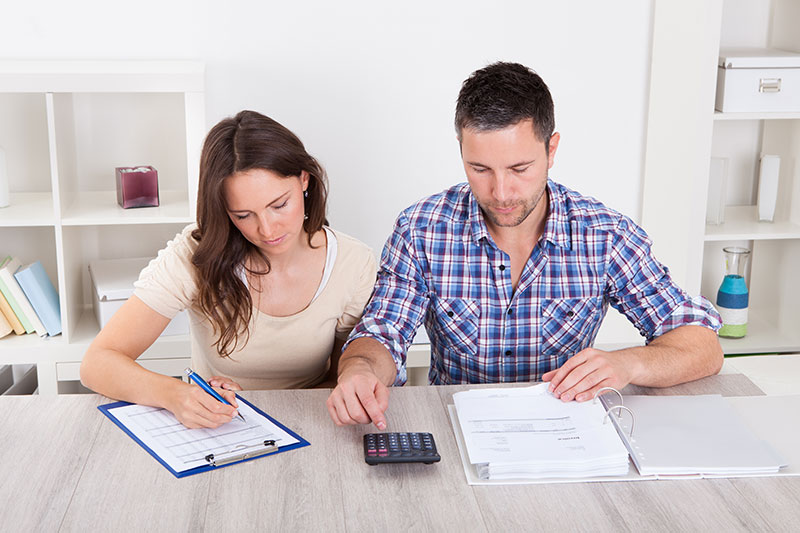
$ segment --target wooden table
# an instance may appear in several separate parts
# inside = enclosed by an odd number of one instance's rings
[[[434,434],[442,458],[441,463],[369,467],[362,458],[362,438],[368,427],[335,427],[324,408],[329,390],[251,391],[242,395],[311,442],[309,447],[178,480],[95,408],[107,399],[93,395],[46,397],[0,397],[0,454],[4,469],[0,490],[0,531],[228,531],[280,529],[290,531],[705,531],[797,531],[800,526],[800,478],[768,478],[582,483],[535,485],[467,486],[446,408],[453,393],[468,386],[423,387],[393,389],[388,417],[390,431],[429,431]],[[762,395],[761,391],[743,375],[724,374],[666,390],[629,388],[625,392],[633,394],[685,394]]]

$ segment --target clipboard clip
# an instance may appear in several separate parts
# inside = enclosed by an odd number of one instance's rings
[[[275,440],[264,440],[263,443],[249,446],[240,445],[231,450],[217,454],[209,454],[204,457],[209,465],[216,467],[244,460],[269,454],[278,451],[278,447]]]

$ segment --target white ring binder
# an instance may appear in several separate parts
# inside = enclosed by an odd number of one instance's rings
[[[597,391],[592,399],[596,403],[598,397],[606,392],[612,391],[618,395],[619,399],[619,404],[623,406],[624,400],[623,402],[623,397],[620,392],[616,389],[612,387],[603,387]]]
[[[608,408],[604,417],[604,424],[608,420],[613,410],[617,409],[626,411],[630,414],[631,418],[631,428],[629,433],[629,437],[632,437],[635,423],[635,417],[632,410],[625,406],[621,405],[615,405]],[[618,414],[617,419],[621,425],[621,420]]]
[[[229,451],[218,454],[210,454],[204,457],[209,465],[216,467],[235,462],[264,455],[278,451],[278,447],[274,440],[266,440],[262,443],[251,446],[241,446]]]
[[[623,397],[619,390],[612,387],[603,387],[595,393],[593,401],[596,403],[599,397],[606,392],[615,392],[619,398],[619,405],[613,405],[609,406],[604,402],[600,401],[606,408],[606,414],[602,423],[606,423],[611,413],[615,409],[627,411],[631,417],[631,428],[629,436],[632,437],[635,421],[635,417],[633,411],[623,405]],[[617,415],[617,420],[621,425],[621,420],[619,415]]]

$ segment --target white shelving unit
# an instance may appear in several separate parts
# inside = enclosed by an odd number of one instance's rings
[[[727,196],[724,223],[719,225],[705,224],[703,237],[701,293],[713,302],[724,274],[723,247],[736,245],[752,249],[748,280],[750,295],[748,335],[741,339],[720,339],[726,354],[795,352],[800,350],[800,285],[796,281],[800,266],[800,113],[725,113],[709,111],[713,132],[709,156],[728,159]],[[723,0],[721,20],[720,47],[771,47],[800,52],[800,34],[796,29],[800,19],[800,5],[791,0]],[[759,161],[762,154],[777,154],[781,159],[779,191],[774,222],[759,222],[756,209]]]
[[[642,216],[643,225],[654,240],[655,254],[670,267],[673,277],[692,294],[701,293],[713,303],[724,273],[723,246],[740,245],[752,249],[748,281],[750,304],[747,336],[741,339],[721,339],[725,354],[798,352],[800,345],[800,286],[795,280],[800,267],[800,113],[723,113],[714,111],[718,56],[721,47],[771,47],[800,52],[800,3],[793,0],[655,0],[653,50]],[[756,212],[758,163],[762,153],[781,156],[779,198],[774,223],[758,222]],[[727,205],[724,224],[718,226],[705,224],[711,157],[728,158]]]
[[[24,263],[40,260],[60,293],[63,334],[52,338],[40,338],[34,334],[0,338],[0,364],[36,364],[40,394],[57,394],[60,381],[77,380],[79,364],[86,349],[100,329],[91,311],[91,286],[87,268],[90,260],[156,255],[166,242],[195,218],[199,154],[204,134],[204,66],[198,62],[86,61],[50,62],[0,61],[0,143],[7,155],[12,205],[0,210],[0,255],[16,255]],[[116,204],[114,167],[151,164],[159,171],[160,208],[123,209]],[[191,352],[188,336],[161,337],[140,359],[143,366],[169,374],[178,373]]]

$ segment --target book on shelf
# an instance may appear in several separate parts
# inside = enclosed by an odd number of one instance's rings
[[[14,331],[13,329],[2,313],[0,313],[0,338],[4,337],[8,335]]]
[[[18,269],[14,276],[46,330],[48,335],[54,336],[62,333],[62,326],[59,297],[57,292],[39,260],[33,263]]]
[[[8,256],[4,259],[0,266],[0,290],[4,295],[27,332],[30,333],[35,331],[38,335],[43,336],[47,335],[47,331],[41,321],[36,314],[27,298],[20,287],[14,275],[21,266],[19,259]]]
[[[8,322],[16,334],[21,335],[26,334],[26,331],[3,294],[0,290],[0,312]]]

